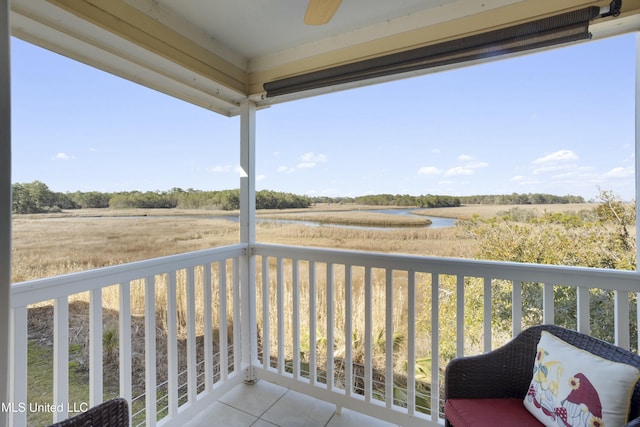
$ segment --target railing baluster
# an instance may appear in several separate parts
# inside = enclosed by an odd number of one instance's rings
[[[269,265],[269,257],[263,255],[262,260],[262,312],[263,334],[262,344],[263,358],[263,367],[267,370],[270,366],[270,357],[271,353],[270,338],[270,283],[269,274],[270,270]]]
[[[168,276],[166,292],[167,302],[167,350],[168,392],[168,413],[170,417],[174,417],[178,413],[179,399],[179,383],[178,360],[177,307],[177,281],[176,272],[172,271]]]
[[[89,370],[90,380],[89,378],[90,397],[89,402],[90,406],[94,406],[103,401],[103,350],[102,345],[103,341],[102,300],[102,288],[90,291],[90,304],[89,333],[90,338],[89,343]]]
[[[144,299],[145,303],[145,316],[144,320],[145,326],[145,404],[146,426],[155,426],[157,417],[156,396],[156,336],[155,289],[155,276],[149,276],[144,279],[145,295]]]
[[[224,260],[218,262],[219,276],[219,326],[219,336],[220,380],[225,382],[228,378],[229,371],[228,348],[228,328],[227,305],[227,276],[226,261]]]
[[[10,334],[10,344],[11,348],[10,353],[10,364],[11,368],[9,373],[10,389],[10,401],[15,405],[10,412],[10,426],[14,427],[27,426],[27,411],[21,411],[19,407],[20,403],[26,404],[27,400],[28,379],[27,375],[28,367],[28,307],[17,307],[12,310]]]
[[[417,319],[416,314],[416,295],[415,270],[408,270],[408,284],[407,330],[407,337],[408,341],[407,350],[407,410],[409,415],[413,415],[415,411],[416,380],[415,376],[416,358],[416,323]]]
[[[440,386],[439,369],[439,319],[440,315],[439,300],[440,273],[436,271],[432,272],[431,305],[431,336],[431,376],[432,380],[431,393],[431,419],[436,423],[439,419],[439,390]]]
[[[119,358],[120,368],[119,377],[120,395],[131,403],[132,397],[132,367],[131,356],[132,352],[131,335],[131,309],[130,282],[119,284]],[[131,408],[129,410],[131,414]]]
[[[373,329],[372,320],[372,268],[368,266],[365,269],[365,276],[364,291],[365,299],[364,303],[365,317],[364,346],[364,365],[363,369],[364,379],[364,395],[365,401],[370,402],[372,398],[372,327]]]
[[[465,302],[465,295],[464,276],[460,275],[457,275],[456,280],[456,354],[458,358],[464,356],[464,346]]]
[[[353,341],[352,308],[353,304],[352,297],[353,288],[352,269],[352,265],[345,265],[345,337],[345,359],[344,363],[345,377],[345,392],[346,396],[351,396],[353,388]]]
[[[197,392],[197,364],[196,341],[196,314],[195,291],[195,269],[193,266],[186,269],[186,292],[187,314],[187,389],[188,401],[195,404]]]
[[[577,295],[577,330],[582,333],[586,334],[590,334],[590,298],[589,289],[585,287],[578,287],[576,291]]]
[[[483,284],[484,288],[483,293],[483,318],[484,348],[484,352],[488,352],[492,350],[492,293],[492,279],[489,277],[484,277],[484,281]]]
[[[241,338],[241,327],[242,323],[241,319],[240,288],[240,275],[239,271],[240,267],[240,261],[238,257],[234,257],[233,260],[233,344],[234,372],[237,372],[241,370],[242,353]]]
[[[545,283],[543,286],[543,324],[553,324],[555,317],[554,289],[554,284]]]
[[[316,345],[317,341],[316,330],[316,314],[317,310],[316,303],[317,305],[316,290],[316,262],[310,260],[309,263],[309,337],[309,376],[310,384],[315,384],[317,380],[317,350]]]
[[[629,292],[619,291],[614,291],[614,310],[615,344],[625,349],[630,349],[630,332],[629,321],[630,317],[629,308]]]
[[[285,322],[284,315],[284,275],[283,277],[284,262],[283,258],[277,258],[277,280],[276,284],[277,288],[276,292],[277,298],[277,329],[278,341],[277,349],[278,359],[277,363],[278,373],[282,375],[284,371],[285,356],[284,355],[285,346],[284,331]]]
[[[514,337],[520,333],[522,329],[522,283],[518,280],[514,279],[512,282],[512,334]]]
[[[300,315],[299,270],[299,260],[295,259],[292,259],[292,306],[292,323],[293,345],[293,375],[294,379],[298,379],[300,374]]]
[[[386,407],[390,409],[393,404],[394,395],[393,391],[394,379],[394,372],[393,368],[394,356],[394,341],[393,336],[394,330],[393,326],[394,292],[393,270],[389,268],[386,269],[385,286],[385,371],[385,401]]]
[[[54,331],[53,376],[53,406],[63,405],[63,411],[54,411],[53,416],[53,421],[56,422],[66,419],[68,415],[67,409],[68,395],[69,354],[69,308],[68,297],[64,296],[54,300]]]
[[[204,335],[204,366],[205,370],[204,375],[204,388],[205,392],[209,392],[212,390],[213,380],[213,341],[212,302],[212,284],[211,263],[206,263],[203,267],[203,317]]]
[[[258,362],[258,347],[257,302],[257,291],[258,287],[256,282],[257,278],[256,261],[254,248],[249,245],[244,252],[244,256],[240,258],[242,261],[239,266],[240,280],[240,284],[242,288],[239,301],[242,326],[241,342],[240,343],[242,351],[242,369],[244,369],[245,381],[252,383],[258,380],[256,369]]]
[[[326,326],[327,330],[326,359],[326,385],[328,390],[332,390],[333,388],[335,376],[334,373],[334,345],[335,341],[334,336],[335,318],[334,283],[334,279],[333,275],[334,267],[333,263],[326,263]]]

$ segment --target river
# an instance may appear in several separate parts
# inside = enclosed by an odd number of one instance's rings
[[[417,215],[411,212],[423,210],[418,208],[412,208],[410,209],[380,209],[366,210],[366,212],[397,215],[416,216],[423,218],[427,218],[433,222],[425,227],[432,229],[453,227],[458,219],[453,218],[436,217],[421,215]],[[293,224],[309,226],[326,226],[351,229],[375,230],[388,229],[386,230],[406,229],[409,227],[379,227],[333,224],[321,223],[316,221],[298,220],[291,220],[264,218],[257,217],[255,221],[265,223],[288,224]],[[223,216],[224,219],[239,222],[239,216]]]

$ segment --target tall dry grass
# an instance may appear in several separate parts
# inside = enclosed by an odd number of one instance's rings
[[[308,361],[309,352],[315,343],[309,341],[314,326],[320,360],[327,360],[326,340],[329,334],[327,322],[327,265],[319,262],[315,266],[315,282],[309,282],[309,261],[298,261],[299,283],[293,280],[293,260],[284,260],[281,266],[277,266],[275,260],[270,257],[267,324],[263,324],[262,300],[267,297],[259,285],[257,291],[259,314],[258,319],[260,331],[267,325],[270,331],[270,346],[273,352],[281,344],[285,350],[285,358],[289,360],[294,356],[294,326],[293,321],[294,297],[298,302],[299,321],[297,325],[301,339],[300,350],[303,360]],[[357,363],[364,363],[365,306],[370,305],[372,321],[372,344],[374,364],[379,368],[384,367],[386,338],[387,298],[386,294],[387,280],[386,271],[373,268],[371,278],[371,300],[366,300],[365,267],[352,267],[351,272],[351,282],[347,282],[346,266],[336,264],[333,269],[333,297],[334,321],[333,325],[334,337],[333,351],[336,357],[344,357],[347,345],[351,345],[353,361]],[[393,289],[392,326],[399,354],[406,348],[408,324],[408,277],[406,272],[394,271],[392,275]],[[428,313],[430,308],[429,300],[431,281],[429,275],[420,275],[416,283],[417,312]],[[430,351],[428,336],[422,338],[416,352],[426,356]],[[397,370],[406,369],[406,359],[394,360]],[[284,336],[278,336],[278,323],[282,316],[284,323]],[[278,269],[283,277],[282,294],[278,294]],[[347,321],[351,324],[352,335],[347,337],[345,333]],[[278,311],[279,298],[283,299],[283,312]],[[347,296],[351,298],[351,310],[347,311]],[[315,309],[310,301],[314,298]]]
[[[13,281],[17,282],[145,259],[236,243],[240,232],[237,223],[214,218],[174,217],[148,217],[130,218],[18,218],[13,221]],[[390,230],[341,228],[328,226],[312,227],[287,224],[257,223],[258,241],[287,244],[438,256],[473,256],[473,242],[460,238],[454,229],[415,228]],[[337,267],[335,272],[335,344],[339,358],[347,342],[352,342],[355,361],[363,361],[364,314],[359,309],[347,314],[344,309],[345,293],[344,268]],[[131,283],[131,295],[134,366],[134,385],[141,393],[144,388],[144,287],[141,281]],[[168,276],[156,276],[156,302],[158,382],[162,383],[167,376],[166,345]],[[374,362],[382,363],[385,349],[380,340],[384,335],[384,272],[373,271],[373,332],[378,338],[374,344]],[[88,293],[74,295],[70,303],[70,325],[72,344],[88,349]],[[292,293],[291,263],[287,261],[284,266],[284,296],[285,336],[271,335],[271,348],[276,350],[279,340],[283,343],[287,360],[293,356]],[[215,263],[211,270],[213,298],[212,312],[214,326],[226,321],[230,338],[232,334],[232,267],[227,265],[227,313],[220,313],[218,302],[219,293],[219,272]],[[30,309],[30,335],[46,343],[51,343],[52,331],[51,303]],[[108,336],[117,330],[117,316],[119,304],[119,287],[113,286],[103,289],[104,331]],[[309,343],[309,279],[299,283],[301,347],[306,356],[313,343]],[[178,338],[183,343],[187,333],[186,272],[181,270],[177,275],[176,301],[178,321]],[[394,328],[400,336],[406,333],[406,277],[393,277],[397,287],[394,306]],[[204,317],[202,267],[194,272],[195,283],[197,336],[201,337]],[[325,266],[318,265],[316,289],[317,315],[321,320],[326,312]],[[365,302],[363,269],[353,269],[353,307],[363,307]],[[278,315],[275,288],[275,264],[270,269],[270,312],[267,317],[271,331],[276,331]],[[322,348],[322,339],[328,336],[326,322],[319,320],[317,326],[319,364],[326,358],[326,342]],[[111,347],[105,348],[105,360],[113,360],[106,382],[117,381],[117,359]],[[353,325],[353,337],[346,337],[342,332],[348,315]],[[180,343],[179,357],[181,371],[186,367],[186,349]],[[78,361],[80,366],[87,366],[86,351],[81,351]],[[301,263],[300,278],[308,277],[308,264]],[[263,331],[262,316],[260,312],[258,328]],[[218,351],[217,334],[215,334],[214,352]],[[401,370],[403,361],[399,359],[394,361]],[[198,360],[203,358],[200,345]],[[420,350],[428,351],[426,343]],[[258,301],[263,297],[259,289]]]
[[[238,224],[219,219],[184,217],[81,217],[43,218],[14,218],[13,231],[13,281],[17,282],[185,252],[236,243],[238,236]],[[259,241],[275,243],[348,249],[436,256],[472,257],[475,250],[475,242],[461,237],[454,228],[437,229],[419,228],[386,230],[370,229],[351,229],[328,226],[312,227],[288,224],[257,223],[257,236]],[[179,330],[184,332],[186,307],[183,272],[179,272],[177,293],[180,325]],[[133,315],[144,316],[144,292],[141,284],[134,283],[131,303]],[[118,311],[119,295],[117,286],[103,290],[103,303],[105,310]],[[156,292],[156,307],[166,307],[166,277],[159,277]],[[202,285],[201,272],[196,272],[196,300],[202,301]],[[360,305],[364,298],[361,286],[354,288],[354,297]],[[166,326],[166,310],[158,309],[158,322]],[[71,300],[88,302],[88,294],[78,294]],[[337,280],[336,296],[343,294],[343,281]],[[353,319],[355,329],[362,330],[363,319]],[[197,309],[197,324],[202,326],[203,309]],[[362,282],[361,273],[354,272],[354,283]],[[215,267],[211,274],[214,282],[219,280]],[[323,297],[319,294],[320,312],[324,311]],[[303,299],[301,308],[306,311],[308,302]],[[385,279],[376,277],[374,283],[381,283]],[[339,311],[342,306],[342,300],[335,303]],[[301,295],[304,299],[307,291],[301,288]],[[309,274],[302,268],[301,277]],[[344,314],[337,312],[337,318],[342,319]],[[324,273],[319,272],[317,277],[324,278]],[[214,302],[218,296],[214,287]],[[381,325],[375,325],[374,329],[382,329]],[[325,286],[318,283],[318,290]],[[376,313],[375,319],[383,318]],[[290,278],[287,285],[290,293]],[[286,274],[290,274],[290,264]],[[337,325],[340,329],[344,321]],[[270,273],[274,278],[275,270]]]
[[[13,219],[12,270],[12,282],[17,282],[135,261],[237,243],[238,239],[238,224],[220,219],[209,219],[186,217],[85,217],[33,218],[27,219],[19,217]]]

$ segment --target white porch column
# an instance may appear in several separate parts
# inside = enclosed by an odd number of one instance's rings
[[[640,224],[640,212],[638,209],[638,204],[640,200],[640,116],[639,118],[640,110],[640,34],[636,34],[635,71],[636,75],[635,94],[635,192],[636,214],[636,225]],[[640,251],[636,250],[636,269],[637,271],[640,264]],[[640,240],[640,227],[636,226],[636,245]],[[640,298],[638,302],[640,303]]]
[[[640,116],[639,118],[640,110],[640,34],[636,35],[635,70],[636,75],[635,100],[635,193],[636,215],[636,272],[640,263],[640,250],[638,250],[638,245],[640,241],[640,211],[637,206],[640,200]],[[637,324],[640,325],[640,292],[636,293],[637,299]],[[640,351],[640,338],[638,341],[638,351]],[[640,289],[640,282],[638,286]]]
[[[256,275],[255,258],[253,251],[253,246],[255,242],[255,190],[256,104],[247,99],[241,103],[240,134],[240,164],[241,168],[240,189],[240,242],[247,245],[247,251],[240,264],[241,298],[242,365],[246,372],[246,381],[252,382],[256,379],[253,368],[257,363],[257,335],[256,312],[256,290],[255,279]]]
[[[12,212],[11,189],[11,130],[10,71],[10,47],[9,0],[0,0],[0,404],[9,404],[9,337],[10,313],[11,255],[11,216]],[[0,427],[8,426],[9,411],[0,411]]]

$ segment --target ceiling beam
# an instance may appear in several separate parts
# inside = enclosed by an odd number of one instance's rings
[[[192,71],[242,93],[247,93],[247,73],[223,58],[208,50],[121,0],[49,0],[49,2],[65,10],[167,59],[179,64]]]

